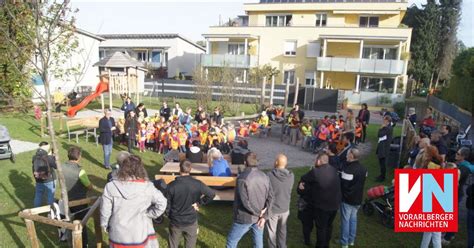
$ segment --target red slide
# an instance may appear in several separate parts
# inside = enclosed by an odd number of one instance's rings
[[[85,97],[83,101],[77,105],[69,108],[67,111],[67,116],[70,117],[74,117],[78,111],[85,107],[86,106],[95,98],[101,95],[102,93],[107,92],[108,92],[108,88],[109,84],[101,81],[97,86],[95,92],[92,94],[86,97]]]

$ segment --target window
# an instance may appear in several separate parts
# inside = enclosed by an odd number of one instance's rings
[[[362,58],[371,59],[396,59],[397,55],[397,48],[392,48],[374,47],[364,47],[363,50]]]
[[[284,71],[283,84],[287,84],[285,83],[289,82],[289,84],[294,84],[295,80],[295,71],[293,70],[286,70],[288,71]]]
[[[291,26],[292,22],[292,15],[275,15],[271,16],[266,16],[266,26],[272,27],[283,26]]]
[[[151,62],[156,63],[160,63],[161,61],[161,51],[153,51],[151,55]]]
[[[394,88],[395,79],[393,78],[386,78],[366,77],[361,77],[360,86],[360,91],[373,92],[377,92],[392,93]]]
[[[147,51],[137,51],[137,60],[139,61],[146,62],[147,60]]]
[[[287,56],[296,56],[297,41],[285,41],[284,46],[284,55]]]
[[[320,54],[321,46],[320,42],[309,42],[307,46],[307,54],[306,56],[311,58],[318,57]]]
[[[245,44],[237,43],[230,43],[232,44],[228,44],[228,54],[235,55],[243,55],[245,52]]]
[[[379,23],[379,17],[377,16],[360,16],[359,22],[359,26],[362,27],[378,27]]]
[[[315,80],[315,72],[313,71],[306,71],[305,74],[305,85],[308,86],[314,86]]]
[[[327,14],[323,13],[319,13],[321,14],[316,14],[316,27],[325,27],[327,23]]]
[[[99,59],[102,59],[106,57],[106,53],[105,50],[99,50]]]

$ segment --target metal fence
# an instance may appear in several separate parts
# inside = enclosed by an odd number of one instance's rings
[[[457,122],[461,128],[466,129],[472,122],[472,114],[464,110],[463,110],[456,106],[434,96],[430,95],[427,100],[429,105],[433,108],[438,112],[437,121],[443,123]]]
[[[191,80],[184,80],[160,79],[158,80],[146,81],[144,87],[144,92],[146,96],[161,97],[172,97],[192,99],[196,99],[196,84]],[[261,89],[244,83],[236,83],[232,88],[237,92],[236,97],[242,98],[244,102],[256,102],[256,99],[260,99],[261,95]],[[285,85],[274,85],[273,102],[274,104],[283,105],[285,96]],[[224,86],[220,83],[217,82],[212,84],[212,99],[215,100],[221,99],[229,91],[223,90]],[[267,83],[265,89],[265,102],[270,102],[271,84]]]

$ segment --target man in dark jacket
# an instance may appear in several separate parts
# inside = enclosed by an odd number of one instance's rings
[[[309,172],[303,176],[301,181],[298,187],[300,191],[304,191],[308,188],[311,189],[312,199],[312,203],[314,210],[314,218],[317,234],[316,247],[328,247],[331,239],[332,231],[332,225],[335,218],[341,202],[341,189],[340,178],[336,168],[328,164],[328,155],[324,152],[318,153],[314,168]]]
[[[106,111],[105,109],[105,116],[99,120],[99,133],[100,131],[99,139],[99,143],[102,145],[104,154],[104,164],[105,168],[109,169],[110,167],[110,157],[112,152],[113,144],[113,132],[116,128],[115,126],[115,122],[113,117],[111,117],[112,113],[111,110],[107,109]]]
[[[124,118],[126,119],[128,116],[129,112],[134,111],[135,109],[135,105],[131,100],[131,98],[127,96],[126,99],[121,108],[122,111],[124,111]]]
[[[233,150],[232,148],[231,157],[231,163],[234,164],[244,164],[245,162],[246,155],[250,152],[248,148],[248,144],[246,140],[240,140],[237,145]]]
[[[364,143],[367,135],[366,129],[369,123],[370,117],[370,113],[368,109],[368,107],[366,103],[363,103],[361,106],[361,110],[359,111],[358,116],[357,118],[362,125],[362,136],[361,140],[363,144]]]
[[[132,148],[136,145],[136,139],[137,141],[136,135],[138,134],[138,130],[139,124],[137,120],[136,115],[134,111],[130,111],[128,116],[125,122],[124,127],[127,140],[127,142],[128,152],[131,153],[132,152]]]
[[[380,174],[376,179],[377,182],[382,182],[385,180],[386,174],[386,158],[388,157],[390,150],[390,146],[392,139],[392,134],[393,132],[391,124],[391,117],[389,116],[384,116],[383,122],[378,132],[378,142],[376,150],[376,154],[379,160],[380,172]]]
[[[215,122],[217,126],[221,126],[223,123],[222,124],[223,117],[221,113],[220,114],[220,110],[219,107],[216,107],[213,114],[211,116],[211,121]]]
[[[166,121],[168,121],[171,113],[171,109],[168,106],[166,101],[165,101],[160,109],[160,116],[165,118]]]
[[[340,169],[343,169],[347,164],[347,160],[346,162],[347,156],[347,154],[350,149],[354,147],[353,143],[352,142],[354,139],[354,133],[350,132],[346,133],[345,132],[342,136],[342,143],[343,141],[346,145],[342,151],[338,154]]]
[[[180,163],[180,176],[177,178],[167,186],[165,195],[168,201],[167,210],[169,220],[170,219],[168,244],[170,248],[176,248],[179,246],[181,235],[184,234],[185,244],[186,242],[186,248],[196,247],[198,227],[197,214],[200,205],[208,204],[215,196],[215,192],[199,180],[192,178],[190,174],[192,164],[189,160],[185,160]]]
[[[289,214],[289,208],[291,197],[291,193],[294,182],[294,174],[290,171],[286,169],[287,163],[287,157],[282,154],[278,154],[275,163],[274,169],[267,174],[269,178],[273,192],[273,202],[272,206],[269,210],[269,218],[265,225],[268,232],[268,247],[277,248],[277,247],[282,248],[286,247],[287,227],[287,222]]]
[[[34,207],[40,207],[42,204],[42,198],[46,193],[47,199],[47,205],[53,204],[54,200],[55,188],[55,180],[56,178],[54,169],[57,169],[56,164],[55,158],[53,155],[49,155],[50,147],[47,142],[44,141],[39,144],[39,147],[36,153],[32,159],[32,169],[36,184],[35,188]]]
[[[237,177],[237,184],[235,192],[235,198],[233,206],[233,224],[227,238],[226,248],[236,248],[240,240],[248,231],[252,230],[254,247],[259,248],[263,248],[263,229],[267,218],[268,220],[268,211],[272,206],[272,202],[273,196],[270,181],[267,175],[257,168],[257,161],[256,154],[252,152],[247,154],[246,161],[246,169]]]
[[[203,153],[200,147],[200,143],[197,139],[192,142],[192,146],[188,149],[186,151],[186,159],[187,159],[192,163],[202,163],[203,161]]]
[[[347,164],[341,173],[341,189],[342,193],[341,216],[341,244],[343,248],[354,245],[356,235],[357,221],[357,212],[363,200],[364,186],[367,175],[367,169],[359,163],[360,152],[357,148],[352,148],[347,153]]]

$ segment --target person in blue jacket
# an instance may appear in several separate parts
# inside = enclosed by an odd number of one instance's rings
[[[211,176],[226,177],[231,176],[231,171],[228,163],[223,157],[221,153],[218,149],[215,148],[210,150],[208,154],[208,158],[209,172]]]

